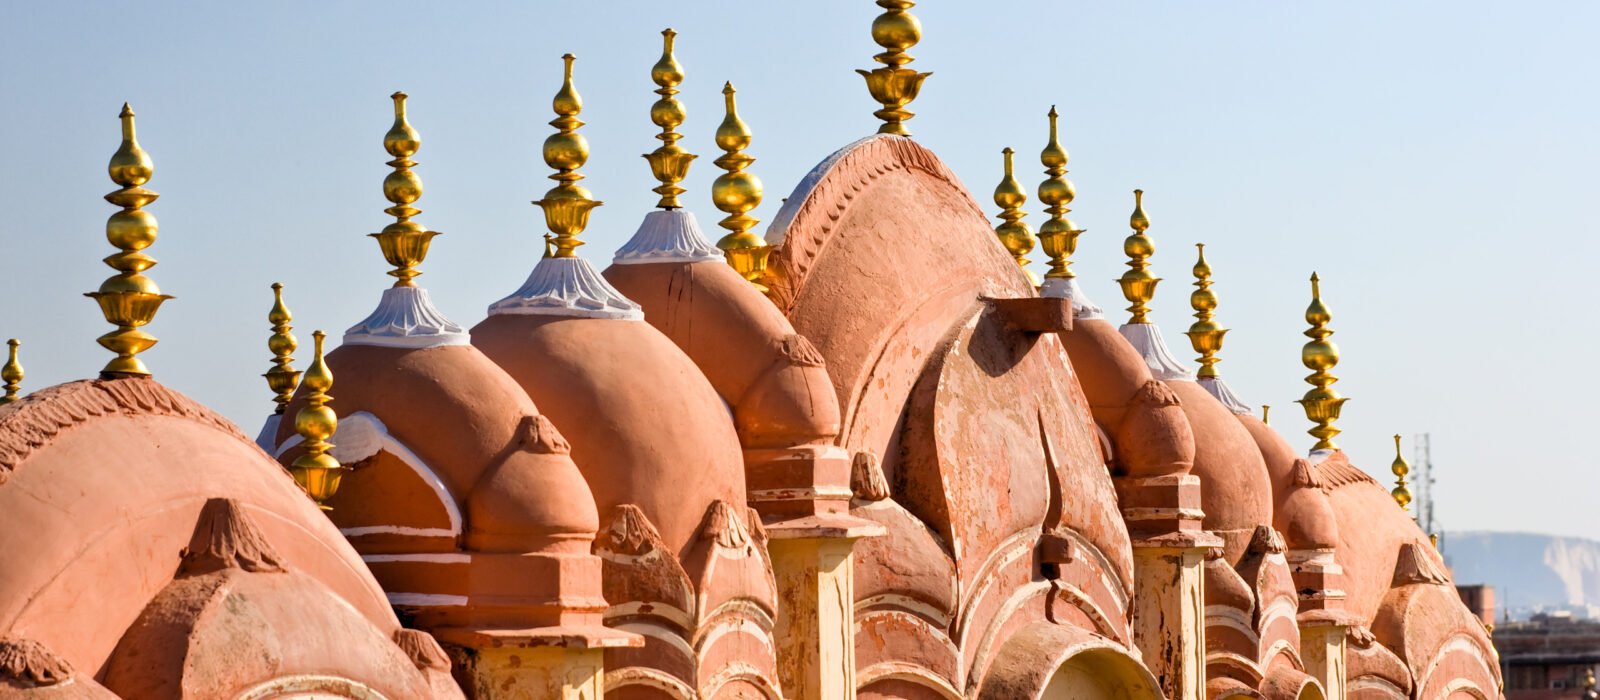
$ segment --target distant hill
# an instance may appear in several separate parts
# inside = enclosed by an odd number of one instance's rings
[[[1537,607],[1581,606],[1600,605],[1600,540],[1526,533],[1469,531],[1446,533],[1442,545],[1447,560],[1453,569],[1455,581],[1460,584],[1486,583],[1494,585],[1497,607],[1514,610]]]

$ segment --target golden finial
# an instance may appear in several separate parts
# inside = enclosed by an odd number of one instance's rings
[[[297,339],[291,332],[292,315],[282,299],[282,283],[274,283],[271,287],[274,293],[274,303],[267,318],[272,325],[273,334],[269,337],[268,346],[273,356],[273,367],[262,375],[275,395],[274,401],[277,405],[274,414],[283,414],[299,382],[301,373],[292,367],[292,356],[298,345]]]
[[[1407,476],[1411,468],[1403,457],[1401,449],[1401,436],[1397,434],[1393,436],[1396,456],[1390,467],[1396,478],[1396,486],[1390,493],[1402,510],[1409,511],[1409,505],[1414,498],[1407,482]]]
[[[294,479],[319,506],[326,510],[331,508],[324,503],[337,492],[344,468],[328,451],[334,446],[327,441],[337,432],[338,416],[327,405],[333,398],[327,394],[333,383],[333,376],[324,360],[324,333],[319,330],[313,333],[315,352],[314,360],[304,374],[303,384],[306,389],[306,404],[295,417],[295,429],[303,439],[304,453],[294,460],[290,467]]]
[[[1261,420],[1264,425],[1269,425],[1269,421],[1270,405],[1263,404],[1261,408],[1262,408]]]
[[[907,11],[915,5],[914,0],[876,0],[876,4],[886,11],[872,22],[872,37],[885,51],[874,56],[875,61],[885,65],[870,71],[860,69],[856,71],[865,78],[871,97],[883,106],[873,114],[885,123],[878,128],[878,133],[910,136],[911,132],[903,124],[915,115],[904,107],[916,98],[922,83],[932,73],[922,73],[903,67],[915,59],[905,51],[920,42],[922,30],[920,21]]]
[[[20,384],[24,377],[24,369],[18,359],[18,349],[20,345],[20,341],[16,339],[11,339],[6,342],[9,347],[9,354],[7,362],[0,369],[0,381],[4,382],[4,394],[0,396],[0,406],[15,402],[20,400]]]
[[[575,57],[570,53],[562,57],[564,64],[564,82],[553,101],[553,110],[559,116],[549,123],[559,131],[547,137],[543,147],[543,158],[548,166],[558,171],[548,177],[559,183],[546,193],[543,199],[533,202],[543,209],[547,226],[554,236],[552,257],[561,258],[576,257],[574,249],[584,243],[576,237],[586,228],[590,211],[604,203],[593,199],[589,190],[577,184],[584,176],[575,171],[585,164],[589,156],[589,147],[585,138],[575,131],[585,123],[576,117],[582,110],[582,100],[573,84],[572,70]]]
[[[1002,150],[1004,162],[1004,176],[994,192],[993,200],[1002,209],[998,216],[1003,222],[994,229],[999,239],[1021,268],[1032,286],[1037,287],[1040,282],[1036,274],[1027,267],[1030,261],[1025,256],[1034,248],[1036,240],[1032,231],[1022,220],[1026,215],[1021,209],[1027,199],[1026,191],[1014,175],[1013,166],[1014,150],[1008,147]]]
[[[1330,386],[1339,380],[1329,372],[1339,362],[1339,352],[1336,345],[1328,339],[1334,332],[1326,326],[1332,317],[1320,298],[1320,278],[1313,272],[1311,279],[1313,298],[1304,316],[1311,327],[1303,334],[1312,339],[1302,348],[1302,363],[1313,372],[1304,379],[1313,386],[1297,403],[1301,404],[1308,419],[1316,425],[1307,432],[1318,439],[1312,450],[1338,450],[1331,438],[1342,432],[1332,424],[1338,419],[1343,403],[1348,400]]]
[[[383,194],[393,205],[383,210],[397,219],[379,233],[368,234],[377,240],[386,260],[396,268],[387,274],[398,278],[395,287],[415,287],[413,279],[422,274],[414,268],[425,259],[431,239],[439,234],[410,219],[422,212],[411,205],[419,199],[423,191],[421,178],[410,169],[418,164],[410,158],[420,149],[420,134],[408,123],[405,102],[408,95],[398,91],[392,94],[395,118],[393,126],[384,136],[383,146],[394,159],[386,163],[395,170],[384,178]]]
[[[1127,264],[1130,269],[1119,278],[1118,282],[1125,297],[1131,304],[1127,309],[1132,314],[1128,324],[1148,324],[1147,315],[1150,311],[1149,304],[1161,279],[1156,277],[1150,272],[1147,260],[1155,251],[1153,240],[1145,233],[1150,224],[1149,220],[1142,207],[1142,189],[1134,190],[1136,206],[1130,218],[1130,225],[1134,232],[1124,241],[1124,252],[1129,258]]]
[[[661,97],[652,105],[650,115],[653,123],[663,129],[656,137],[664,143],[657,150],[645,155],[653,175],[661,184],[652,190],[661,196],[657,208],[672,209],[681,207],[677,197],[686,190],[677,184],[685,178],[692,162],[697,156],[678,146],[677,141],[683,137],[674,130],[686,120],[685,106],[674,96],[680,91],[676,88],[684,79],[683,70],[673,54],[673,46],[676,32],[670,28],[663,31],[663,54],[651,71],[651,78],[659,87],[654,92]]]
[[[1197,320],[1186,333],[1195,351],[1200,354],[1198,361],[1201,367],[1197,374],[1199,378],[1218,378],[1215,366],[1221,360],[1214,355],[1221,350],[1225,334],[1229,331],[1214,320],[1214,311],[1218,302],[1216,295],[1211,289],[1212,270],[1204,256],[1204,243],[1197,244],[1198,258],[1193,270],[1196,290],[1191,294],[1190,302]]]
[[[139,329],[151,321],[164,301],[173,297],[161,293],[155,282],[142,273],[155,265],[157,261],[142,251],[156,241],[158,229],[156,218],[141,208],[156,200],[159,194],[141,187],[152,177],[154,169],[152,159],[138,144],[135,136],[134,113],[126,102],[121,110],[122,143],[111,159],[108,167],[110,178],[122,188],[104,196],[107,201],[123,208],[110,217],[106,226],[107,240],[120,250],[103,261],[119,273],[104,281],[98,291],[85,294],[97,301],[106,320],[118,329],[97,338],[99,344],[118,355],[102,369],[102,376],[150,375],[149,369],[135,356],[157,344],[157,338]]]
[[[760,178],[743,170],[756,160],[743,151],[751,144],[752,135],[748,127],[737,114],[734,89],[730,81],[724,88],[726,116],[716,131],[715,142],[725,153],[713,163],[728,172],[716,178],[712,185],[712,198],[716,208],[730,215],[717,223],[731,232],[717,242],[730,264],[742,276],[764,292],[767,288],[761,283],[771,249],[760,235],[750,231],[760,220],[747,214],[760,204],[764,191]]]
[[[1068,154],[1059,142],[1057,125],[1058,113],[1053,105],[1049,112],[1049,141],[1041,153],[1041,161],[1048,177],[1039,185],[1038,196],[1050,218],[1040,226],[1037,237],[1049,259],[1049,267],[1045,277],[1070,279],[1076,276],[1070,269],[1071,257],[1075,252],[1079,235],[1086,230],[1077,228],[1075,223],[1065,216],[1072,210],[1068,207],[1075,197],[1075,186],[1065,177]]]

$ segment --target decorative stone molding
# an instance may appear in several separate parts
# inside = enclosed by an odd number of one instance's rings
[[[548,257],[540,260],[522,286],[511,295],[489,306],[488,315],[544,315],[623,320],[644,320],[643,311],[639,305],[628,299],[612,286],[586,259],[578,257]]]
[[[671,209],[647,213],[634,236],[617,251],[613,259],[613,264],[623,265],[630,264],[724,262],[725,258],[723,252],[710,243],[700,228],[692,212],[684,209]]]
[[[105,380],[85,380],[58,385],[35,392],[17,403],[0,418],[0,484],[34,451],[51,443],[62,433],[93,418],[109,415],[157,415],[187,419],[216,429],[246,443],[255,444],[229,421],[193,400],[146,377]]]
[[[367,345],[388,347],[417,348],[468,344],[471,339],[463,327],[451,321],[433,306],[427,290],[419,287],[392,287],[383,291],[378,307],[365,319],[346,331],[342,342],[347,345]]]

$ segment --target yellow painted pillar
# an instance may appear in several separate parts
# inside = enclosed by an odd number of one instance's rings
[[[603,650],[598,648],[577,650],[546,647],[516,648],[480,648],[469,653],[468,668],[475,700],[600,700],[604,697],[603,678]]]
[[[1346,650],[1346,625],[1331,621],[1302,619],[1300,623],[1302,661],[1306,672],[1322,684],[1327,700],[1343,700],[1347,697]]]
[[[779,594],[776,628],[778,671],[785,697],[791,700],[848,700],[855,697],[853,544],[855,537],[805,537],[782,539],[774,538],[768,542]]]
[[[1135,592],[1133,603],[1133,638],[1147,666],[1158,679],[1167,698],[1174,700],[1205,700],[1205,622],[1203,576],[1205,555],[1211,546],[1175,546],[1136,542],[1133,547]]]

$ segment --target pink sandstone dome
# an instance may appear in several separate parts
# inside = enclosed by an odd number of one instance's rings
[[[375,417],[385,443],[361,449],[364,459],[343,480],[339,491],[330,501],[330,516],[367,555],[472,551],[477,559],[460,567],[413,563],[377,556],[370,565],[390,593],[466,596],[466,606],[410,606],[401,598],[396,603],[424,626],[457,625],[551,626],[573,622],[598,625],[605,603],[600,593],[600,561],[589,554],[600,520],[590,489],[568,454],[565,439],[514,380],[472,345],[403,348],[346,344],[328,354],[326,361],[335,378],[333,392],[343,423],[334,443],[372,440],[360,414]],[[541,567],[522,554],[536,552],[554,560]],[[292,436],[291,420],[280,425],[280,442]],[[292,416],[305,399],[299,395],[285,413]],[[296,452],[289,449],[279,459],[290,460]]]
[[[1252,437],[1233,413],[1195,381],[1174,380],[1166,383],[1178,397],[1195,437],[1195,460],[1192,472],[1201,478],[1201,492],[1204,512],[1203,527],[1223,538],[1226,559],[1237,565],[1256,527],[1273,523],[1272,486],[1261,451]]]
[[[827,376],[809,341],[795,333],[793,326],[769,300],[722,260],[692,263],[616,264],[605,270],[605,277],[623,294],[646,309],[646,320],[677,344],[701,369],[721,397],[731,406],[741,441],[746,448],[789,447],[838,434],[839,408]]]
[[[472,329],[472,342],[516,380],[570,441],[573,458],[592,490],[599,512],[609,514],[620,505],[634,504],[644,511],[673,552],[685,559],[712,502],[723,501],[744,512],[745,504],[743,464],[739,444],[725,404],[698,369],[669,339],[647,324],[637,321],[546,316],[492,315]]]
[[[141,688],[174,688],[170,698],[228,696],[294,675],[316,674],[348,687],[369,687],[392,697],[428,696],[432,672],[393,640],[404,635],[381,590],[347,542],[283,470],[231,424],[183,396],[147,378],[74,382],[44,389],[0,410],[0,510],[14,526],[0,529],[0,638],[34,643],[80,674],[97,674],[113,693],[138,696]],[[260,615],[249,636],[209,636],[205,647],[143,646],[152,624],[189,626],[191,642],[230,624],[214,616],[209,600],[248,593]],[[324,643],[348,652],[322,659],[313,667],[305,656],[290,652],[251,664],[223,664],[228,655],[264,645],[295,646],[304,632],[289,610],[299,605],[331,624],[321,629]],[[143,663],[133,655],[180,654],[183,664]],[[202,686],[195,674],[210,668]]]

